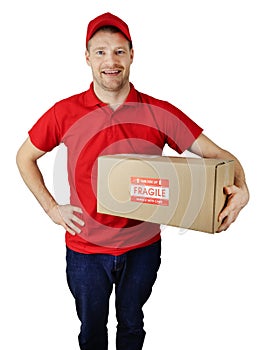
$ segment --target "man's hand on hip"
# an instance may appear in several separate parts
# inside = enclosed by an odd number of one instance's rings
[[[73,213],[81,213],[82,215],[82,209],[78,207],[69,204],[65,205],[56,205],[50,210],[48,212],[49,217],[51,218],[53,222],[64,227],[69,233],[73,235],[78,234],[82,231],[81,230],[78,226],[78,225],[82,227],[83,227],[85,223],[76,215]]]

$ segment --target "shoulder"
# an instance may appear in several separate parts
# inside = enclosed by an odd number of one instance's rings
[[[180,114],[184,113],[181,110],[171,103],[165,100],[162,100],[149,95],[138,91],[139,96],[139,100],[142,104],[143,103],[149,104],[154,106],[159,107],[171,113],[177,114],[181,113]]]
[[[56,102],[54,106],[56,107],[54,108],[65,108],[71,106],[84,105],[85,103],[87,93],[85,90],[84,92],[78,93],[74,95],[67,97]]]
[[[48,113],[46,120],[51,120],[56,123],[59,130],[62,135],[66,133],[69,128],[81,118],[89,113],[92,109],[92,107],[88,100],[87,95],[88,97],[87,91],[86,91],[71,96],[63,99],[55,103]]]

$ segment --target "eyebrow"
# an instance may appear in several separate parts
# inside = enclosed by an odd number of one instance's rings
[[[101,46],[99,46],[97,47],[92,48],[95,50],[103,50],[107,48],[108,47]]]
[[[103,50],[107,49],[107,46],[99,46],[95,47],[92,47],[92,48],[94,51],[99,50]],[[118,46],[113,49],[116,50],[121,49],[126,50],[126,46]]]

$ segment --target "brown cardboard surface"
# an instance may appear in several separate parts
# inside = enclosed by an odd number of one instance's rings
[[[97,210],[101,213],[157,223],[212,233],[216,232],[219,226],[218,216],[227,200],[222,187],[233,184],[234,162],[229,160],[175,157],[135,155],[113,155],[99,157],[98,164]]]

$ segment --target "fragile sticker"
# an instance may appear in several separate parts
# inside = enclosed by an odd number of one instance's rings
[[[131,177],[130,182],[130,191],[131,201],[149,204],[165,206],[169,205],[169,179],[149,178],[135,177]]]

